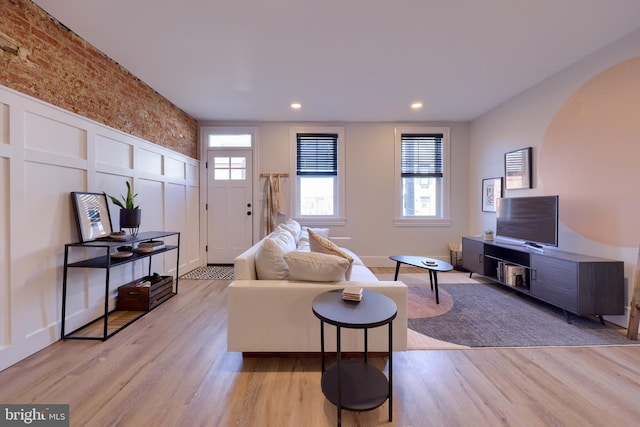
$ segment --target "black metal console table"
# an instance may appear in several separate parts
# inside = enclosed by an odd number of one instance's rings
[[[342,299],[342,289],[325,292],[319,295],[312,302],[313,313],[320,319],[321,335],[322,373],[321,383],[323,392],[327,399],[337,406],[338,427],[341,425],[341,410],[363,411],[375,409],[389,399],[389,421],[392,421],[392,322],[397,314],[397,306],[392,299],[378,292],[364,290],[361,302],[346,301]],[[368,329],[385,325],[388,325],[389,370],[388,380],[383,372],[368,363]],[[342,327],[353,329],[364,329],[364,360],[349,360],[341,362],[341,331]],[[336,363],[325,370],[325,353],[324,322],[336,326],[337,331],[336,356]]]
[[[180,232],[168,232],[150,231],[139,233],[134,237],[130,236],[125,240],[102,239],[86,242],[81,242],[65,244],[62,305],[61,334],[61,339],[106,340],[147,313],[143,312],[138,316],[130,320],[109,334],[108,329],[110,273],[111,268],[146,258],[149,258],[149,277],[151,273],[151,257],[169,251],[177,250],[176,264],[175,290],[172,295],[178,294],[178,281]],[[105,269],[104,308],[103,314],[99,317],[68,333],[66,331],[67,287],[68,268]],[[178,239],[176,245],[166,245],[159,249],[149,252],[137,252],[127,258],[115,258],[111,256],[112,251],[120,246],[126,245],[131,246],[141,242],[160,239],[174,236]],[[90,258],[75,262],[69,263],[69,253],[72,248],[105,250],[105,255]],[[103,332],[101,336],[75,336],[73,334],[102,319],[103,323]]]

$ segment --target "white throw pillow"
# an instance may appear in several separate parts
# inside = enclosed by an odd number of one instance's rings
[[[332,255],[336,255],[345,259],[350,263],[345,275],[346,280],[350,280],[353,262],[353,258],[334,243],[327,239],[321,236],[313,230],[309,228],[309,242],[311,251]]]
[[[297,251],[310,252],[310,247],[309,240],[303,240],[301,239],[298,243],[296,250]]]
[[[292,235],[287,230],[276,230],[264,239],[261,246],[255,256],[256,272],[259,280],[286,280],[288,277],[288,267],[282,256],[286,253],[295,250],[296,246]]]
[[[289,273],[289,280],[295,280],[321,282],[333,282],[345,280],[345,272],[350,266],[349,261],[342,257],[316,252],[308,252],[292,251],[284,255],[284,259],[288,265]]]
[[[296,246],[296,242],[291,233],[283,229],[277,229],[266,237],[267,239],[271,239],[279,245],[285,253],[292,250],[295,250]]]
[[[290,232],[293,236],[296,243],[297,244],[300,238],[301,230],[301,225],[296,221],[290,218],[285,222],[278,225],[281,227]]]

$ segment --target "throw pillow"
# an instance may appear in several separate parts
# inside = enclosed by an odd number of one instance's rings
[[[295,280],[321,282],[334,282],[344,280],[346,270],[350,267],[350,263],[344,258],[338,256],[315,252],[308,252],[293,251],[283,255],[283,257],[288,266],[289,272],[289,280]]]
[[[283,228],[288,231],[292,234],[296,243],[297,244],[299,240],[301,232],[301,225],[296,221],[290,218],[285,222],[280,224],[279,223],[279,227]]]
[[[309,241],[311,252],[317,252],[339,256],[345,259],[350,263],[345,275],[346,280],[350,280],[353,262],[353,258],[334,243],[327,239],[321,236],[313,230],[309,228]]]
[[[330,229],[326,228],[310,228],[306,226],[302,226],[301,231],[301,238],[308,238],[309,236],[307,231],[312,230],[317,234],[325,238],[329,238]]]
[[[288,277],[288,266],[282,257],[286,253],[295,250],[296,246],[292,235],[288,232],[284,230],[276,230],[264,239],[261,246],[255,255],[256,273],[259,280],[286,280]]]

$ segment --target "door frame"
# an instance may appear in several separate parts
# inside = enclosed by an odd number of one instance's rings
[[[208,135],[213,134],[251,134],[253,143],[251,148],[253,157],[252,195],[253,217],[252,244],[255,244],[260,231],[260,225],[262,217],[262,207],[258,202],[260,201],[258,196],[260,179],[259,169],[259,128],[254,126],[200,126],[199,134],[200,140],[199,148],[200,171],[199,175],[200,203],[199,239],[200,249],[200,260],[201,266],[207,265],[208,258],[206,249],[208,234],[208,226],[206,205],[207,201],[208,187],[207,171],[206,162],[207,164],[208,151],[220,151],[225,149],[213,149],[208,146]],[[242,149],[249,149],[246,146]]]

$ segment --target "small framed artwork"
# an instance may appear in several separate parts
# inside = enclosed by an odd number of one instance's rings
[[[532,148],[530,147],[525,148],[505,153],[505,171],[506,189],[527,189],[532,188]]]
[[[490,178],[482,180],[482,212],[496,212],[496,199],[502,197],[503,181],[502,176],[497,178]]]
[[[105,193],[78,192],[72,192],[71,197],[74,208],[79,237],[81,242],[85,242],[108,236],[112,233],[112,226],[108,206],[107,197]]]

